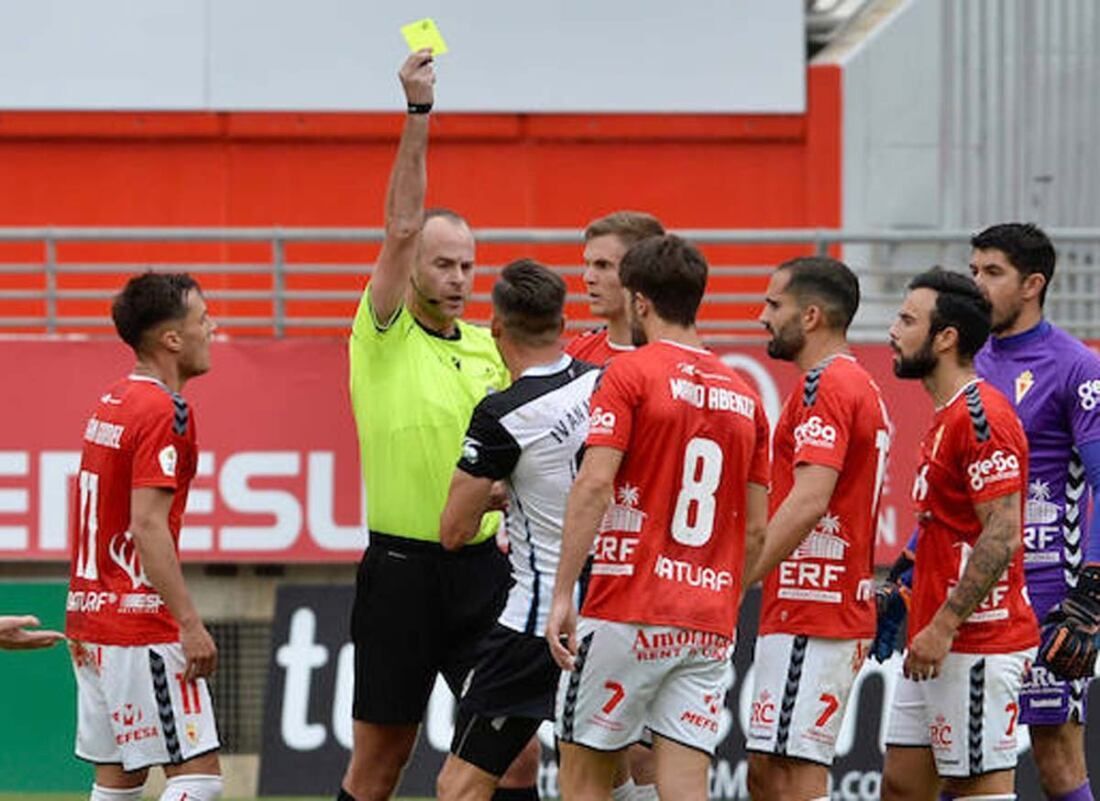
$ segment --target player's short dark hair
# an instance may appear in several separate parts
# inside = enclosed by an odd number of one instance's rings
[[[555,271],[530,259],[520,259],[505,266],[492,289],[492,303],[501,323],[512,337],[532,345],[550,344],[560,337],[566,293],[566,286],[563,280]]]
[[[1032,223],[1011,222],[994,225],[974,235],[969,242],[974,249],[996,249],[1004,253],[1010,263],[1020,274],[1022,279],[1036,273],[1043,275],[1046,280],[1040,294],[1040,307],[1045,303],[1045,296],[1053,277],[1056,261],[1056,251],[1050,239],[1040,227]]]
[[[187,273],[161,273],[147,272],[131,278],[124,287],[115,297],[112,304],[112,318],[120,338],[137,352],[141,347],[145,333],[165,321],[182,319],[187,315],[186,295],[191,290],[201,291],[200,285]]]
[[[621,283],[628,291],[640,293],[651,301],[658,316],[664,321],[683,326],[693,325],[706,287],[708,268],[706,260],[696,247],[678,236],[666,234],[644,239],[632,246],[623,257],[619,270]]]
[[[627,248],[648,237],[664,235],[666,232],[661,222],[654,216],[645,212],[621,210],[596,219],[589,223],[584,233],[585,242],[600,236],[616,235]]]
[[[968,365],[990,335],[992,310],[991,304],[970,276],[936,266],[912,279],[908,286],[909,290],[924,288],[937,292],[936,302],[931,315],[929,338],[948,328],[955,328],[958,335],[958,355],[961,362]]]
[[[858,278],[848,266],[841,261],[828,257],[814,256],[797,258],[781,263],[777,269],[787,271],[790,277],[785,291],[794,296],[801,307],[811,304],[819,305],[830,328],[846,332],[860,304],[860,288]]]

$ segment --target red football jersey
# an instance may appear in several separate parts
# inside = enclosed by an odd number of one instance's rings
[[[611,360],[592,398],[588,446],[609,446],[625,453],[615,480],[614,496],[603,520],[595,547],[591,581],[582,611],[586,616],[623,622],[674,626],[730,637],[737,619],[743,571],[747,482],[766,486],[768,467],[768,424],[759,398],[742,378],[712,353],[661,340]]]
[[[1028,446],[1024,432],[1011,403],[992,386],[976,379],[936,412],[932,426],[922,441],[920,462],[912,491],[919,528],[909,630],[909,640],[929,623],[963,573],[970,554],[982,530],[974,505],[1013,493],[1019,493],[1022,525],[1027,483]],[[951,651],[963,653],[1005,653],[1025,649],[1038,644],[1038,627],[1027,596],[1023,568],[1023,547],[1013,555],[1010,566],[959,630]]]
[[[175,491],[169,517],[169,527],[178,552],[179,534],[190,482],[196,472],[197,456],[194,421],[186,401],[156,380],[132,375],[116,383],[101,398],[85,428],[83,448],[74,507],[71,542],[72,556],[65,631],[70,638],[104,645],[140,645],[178,640],[178,626],[161,598],[146,578],[129,528],[131,517],[131,492],[134,488],[159,487]]]
[[[769,506],[773,516],[794,485],[794,469],[800,465],[821,465],[835,469],[839,474],[827,511],[801,543],[764,581],[760,634],[787,633],[839,639],[871,638],[876,630],[873,571],[879,500],[886,469],[892,429],[880,390],[862,366],[851,356],[839,355],[809,370],[786,402],[775,430]]]
[[[575,338],[568,343],[565,348],[566,353],[579,360],[602,366],[610,362],[613,357],[636,350],[633,345],[619,345],[610,343],[607,326],[587,332]]]

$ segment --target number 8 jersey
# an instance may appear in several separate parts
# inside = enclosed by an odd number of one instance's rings
[[[178,626],[144,573],[130,529],[132,489],[157,487],[174,492],[168,523],[177,550],[182,517],[197,462],[194,420],[184,399],[155,379],[133,375],[118,382],[102,397],[85,427],[83,449],[71,517],[71,574],[67,605],[66,634],[73,639],[103,645],[139,645],[177,641]]]
[[[768,486],[768,424],[758,396],[741,377],[710,352],[662,340],[613,359],[592,395],[588,447],[607,446],[625,452],[615,479],[614,496],[602,522],[595,546],[592,575],[582,612],[587,617],[623,622],[672,626],[729,637],[734,632],[741,589],[745,542],[747,483]]]

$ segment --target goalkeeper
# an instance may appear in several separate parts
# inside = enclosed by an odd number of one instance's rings
[[[1028,490],[1024,520],[1025,567],[1029,596],[1042,630],[1038,658],[1020,693],[1020,723],[1029,725],[1034,754],[1045,794],[1056,801],[1092,801],[1083,749],[1087,682],[1095,673],[1100,626],[1100,381],[1100,356],[1043,318],[1042,306],[1055,266],[1055,249],[1043,231],[1031,224],[1010,223],[992,226],[971,238],[971,273],[993,305],[992,336],[974,360],[978,374],[1013,402],[1029,441]],[[904,612],[902,564],[879,597],[880,627],[872,652],[881,661],[890,654]]]

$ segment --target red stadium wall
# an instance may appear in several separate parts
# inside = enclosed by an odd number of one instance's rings
[[[433,118],[429,203],[461,209],[476,227],[532,226],[577,228],[597,215],[623,207],[651,210],[672,227],[759,228],[835,227],[841,223],[841,72],[835,65],[809,68],[806,113],[797,115],[438,115]],[[377,226],[381,224],[385,184],[401,123],[400,115],[256,113],[0,113],[0,226]],[[61,261],[268,260],[268,249],[257,246],[195,245],[68,245],[58,247]],[[770,264],[806,248],[774,247],[709,248],[712,263]],[[302,246],[288,249],[290,260],[370,261],[371,247]],[[259,276],[214,276],[205,283],[220,288],[264,288],[271,279]],[[0,246],[0,261],[42,260],[41,245]],[[540,248],[536,254],[552,263],[579,263],[577,247]],[[41,314],[40,301],[0,302],[0,315]],[[66,301],[65,314],[102,314],[105,305],[96,301]],[[40,288],[42,276],[2,276],[0,288]],[[303,288],[358,288],[359,278],[330,279],[297,284]],[[479,252],[482,263],[496,263],[516,255],[517,248],[500,246]],[[118,278],[104,275],[95,282],[68,275],[61,287],[116,286]],[[221,302],[215,313],[256,314],[255,301]],[[704,313],[710,318],[755,316],[754,308],[714,307]],[[345,317],[351,309],[330,305],[298,311]],[[759,279],[717,286],[717,291],[752,291]],[[571,318],[586,317],[584,309],[570,309]]]

